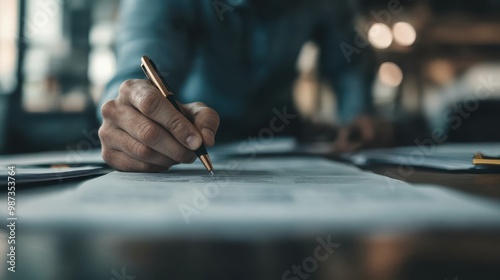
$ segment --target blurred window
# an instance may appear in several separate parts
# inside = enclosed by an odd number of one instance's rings
[[[17,53],[16,42],[15,38],[18,31],[17,21],[18,21],[18,0],[2,0],[0,3],[0,66],[0,94],[11,93],[15,87],[16,81],[15,74]]]
[[[22,39],[26,44],[25,58],[22,70],[25,78],[22,89],[22,105],[24,110],[30,112],[82,112],[98,99],[103,87],[113,74],[115,70],[115,62],[112,49],[113,35],[113,19],[119,1],[53,0],[26,0],[26,14],[24,22],[24,35]]]

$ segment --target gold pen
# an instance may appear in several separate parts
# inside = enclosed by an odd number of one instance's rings
[[[176,109],[182,114],[181,110],[173,96],[173,94],[168,85],[164,79],[161,75],[153,61],[147,56],[143,56],[141,59],[141,67],[145,74],[149,80]],[[203,144],[194,152],[198,157],[207,170],[213,177],[214,173],[213,166],[207,151]]]
[[[473,160],[473,164],[476,165],[483,165],[496,166],[500,166],[500,158],[488,157],[480,153],[476,153],[474,156]]]

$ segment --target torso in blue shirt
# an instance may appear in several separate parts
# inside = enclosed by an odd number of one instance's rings
[[[262,1],[230,0],[226,1],[201,0],[123,0],[122,19],[117,43],[118,61],[118,73],[109,86],[105,99],[114,98],[120,83],[129,78],[144,78],[138,63],[140,56],[148,55],[156,62],[179,99],[184,102],[201,101],[216,109],[224,120],[256,126],[270,117],[273,108],[280,109],[291,104],[291,87],[296,76],[296,61],[304,42],[315,40],[322,50],[320,68],[322,76],[331,80],[339,96],[341,118],[348,120],[358,114],[368,111],[371,105],[370,89],[373,70],[366,66],[366,58],[371,54],[368,48],[348,62],[340,47],[340,42],[353,42],[355,34],[352,23],[353,17],[352,10],[345,1],[313,0],[286,0]]]

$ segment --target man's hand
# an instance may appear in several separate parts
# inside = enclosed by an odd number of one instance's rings
[[[139,172],[158,172],[167,170],[173,165],[180,163],[192,163],[197,159],[193,151],[200,147],[202,143],[207,146],[213,146],[215,142],[215,137],[220,121],[217,112],[201,103],[179,104],[184,114],[179,113],[169,101],[153,86],[146,80],[128,80],[121,85],[118,98],[105,103],[102,108],[102,114],[104,121],[99,131],[99,135],[102,145],[102,157],[108,164],[117,170]]]
[[[394,129],[393,124],[383,119],[366,116],[360,116],[349,125],[345,127],[341,127],[336,141],[334,144],[334,152],[351,152],[359,149],[368,148],[378,148],[391,146],[394,141]]]

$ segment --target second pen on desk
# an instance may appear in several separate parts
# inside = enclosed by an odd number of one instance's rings
[[[173,96],[173,94],[168,85],[161,75],[153,61],[147,56],[143,56],[141,59],[141,67],[145,74],[149,80],[176,109],[182,114],[182,112],[179,106]],[[213,175],[214,175],[213,165],[212,164],[206,148],[203,145],[194,152],[198,157],[207,170]]]

